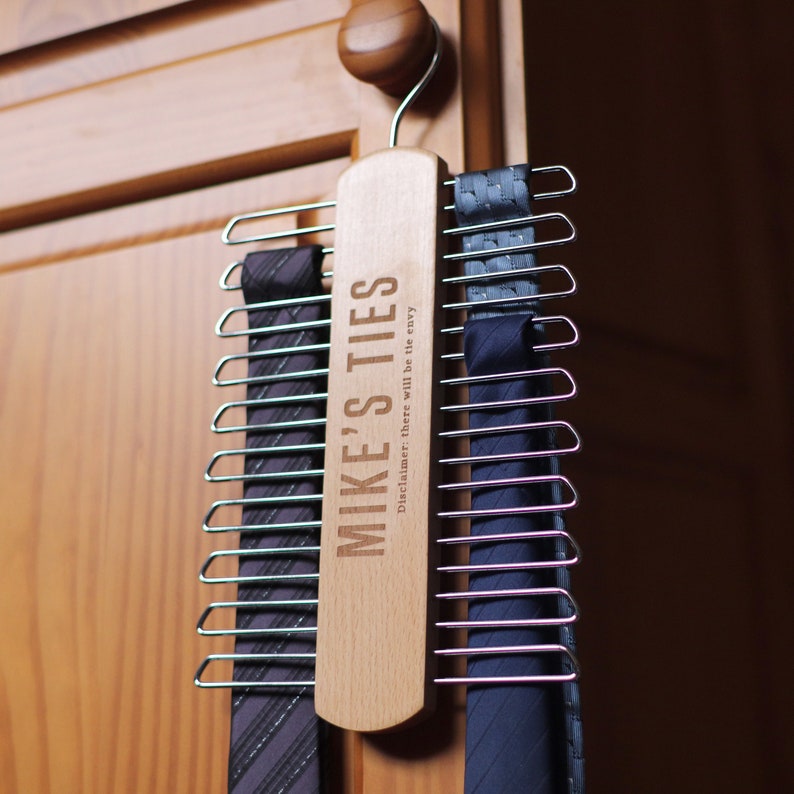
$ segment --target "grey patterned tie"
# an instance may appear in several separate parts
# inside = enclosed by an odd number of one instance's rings
[[[242,550],[258,550],[240,557],[239,576],[252,579],[238,585],[238,601],[253,601],[251,609],[238,608],[236,628],[252,633],[237,635],[235,653],[281,655],[314,653],[315,640],[319,531],[321,501],[326,378],[321,372],[327,365],[327,327],[318,321],[327,317],[327,303],[292,300],[321,294],[321,248],[313,246],[248,254],[243,265],[242,284],[249,317],[249,369],[247,450],[245,472]],[[312,686],[233,690],[231,744],[229,763],[229,791],[238,794],[289,792],[308,794],[323,790],[324,764],[321,755],[325,726],[315,715]],[[314,679],[314,664],[287,659],[235,663],[234,680],[281,681]]]

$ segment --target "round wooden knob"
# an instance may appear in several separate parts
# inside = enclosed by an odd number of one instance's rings
[[[404,96],[418,82],[431,60],[435,46],[435,36],[428,12],[419,0],[354,0],[352,7],[343,20],[338,35],[338,50],[340,59],[348,72],[358,79],[376,86],[392,96]]]

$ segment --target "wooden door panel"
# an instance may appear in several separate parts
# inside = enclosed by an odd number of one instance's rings
[[[201,646],[189,628],[202,605],[197,589],[178,584],[195,581],[197,565],[212,543],[198,529],[209,493],[200,477],[185,477],[187,471],[200,472],[213,446],[208,433],[201,433],[215,401],[207,376],[220,348],[207,333],[205,317],[220,311],[223,300],[210,288],[217,264],[206,254],[216,235],[203,233],[3,275],[1,291],[8,344],[3,364],[15,373],[3,383],[3,449],[17,451],[2,457],[3,555],[14,561],[12,575],[3,577],[3,603],[23,606],[9,613],[4,655],[13,661],[12,674],[5,677],[11,731],[15,738],[15,763],[5,776],[20,791],[194,790],[185,777],[200,774],[212,791],[224,777],[213,759],[226,734],[225,710],[217,699],[197,697],[190,680]],[[203,724],[202,732],[183,732],[183,725]]]
[[[641,4],[531,3],[534,29],[565,34],[566,48],[553,35],[535,36],[528,50],[533,150],[546,158],[565,152],[584,187],[571,206],[582,236],[568,257],[583,286],[575,308],[586,344],[571,356],[583,392],[570,411],[586,441],[585,452],[570,464],[586,509],[572,514],[572,525],[588,556],[574,579],[584,608],[580,644],[589,790],[598,792],[783,791],[794,789],[794,694],[785,660],[791,656],[790,608],[794,579],[790,576],[792,495],[791,383],[791,185],[794,120],[788,98],[793,52],[786,39],[794,6],[769,1],[745,5],[673,2]]]

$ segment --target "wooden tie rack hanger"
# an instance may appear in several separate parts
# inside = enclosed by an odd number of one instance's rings
[[[329,328],[328,366],[307,375],[327,378],[327,391],[314,395],[326,405],[325,417],[314,421],[325,427],[324,467],[310,474],[319,485],[313,498],[323,503],[319,546],[301,549],[317,559],[316,625],[283,626],[285,637],[300,631],[316,637],[316,652],[241,660],[238,654],[210,654],[199,667],[195,681],[200,688],[269,689],[312,688],[317,714],[336,727],[359,732],[395,731],[432,711],[437,685],[557,685],[577,679],[579,668],[569,630],[580,612],[568,586],[567,570],[581,559],[580,549],[562,524],[531,535],[552,542],[554,558],[525,564],[561,572],[553,586],[524,591],[475,594],[467,588],[470,521],[477,516],[469,495],[484,482],[472,482],[470,440],[478,431],[467,426],[467,413],[481,407],[469,401],[468,388],[480,378],[466,373],[462,340],[467,313],[475,307],[509,311],[575,295],[576,279],[566,265],[539,263],[509,272],[510,281],[529,279],[539,286],[529,295],[472,300],[466,287],[505,281],[505,273],[466,273],[461,266],[469,259],[541,253],[573,241],[577,232],[566,214],[554,210],[491,223],[464,225],[455,220],[454,180],[436,153],[397,145],[400,119],[434,75],[440,57],[441,35],[433,20],[412,38],[431,42],[432,59],[418,59],[423,73],[395,113],[387,148],[359,158],[339,178],[336,199],[236,215],[222,232],[223,243],[270,246],[297,240],[323,244],[325,291],[312,296],[231,307],[218,320],[216,334],[229,339],[274,331],[248,328],[241,320],[251,311],[303,302],[330,304],[330,317],[318,322]],[[467,646],[466,631],[481,625],[466,619],[469,601],[489,597],[536,598],[554,603],[551,616],[525,623],[555,632],[550,642],[476,649]],[[523,486],[529,495],[525,504],[502,512],[561,515],[578,504],[578,494],[570,480],[554,469],[543,476],[484,483],[492,488]],[[552,655],[560,658],[552,675],[471,677],[465,659],[477,654]],[[498,428],[498,432],[537,432],[553,440],[553,447],[522,454],[556,459],[580,450],[581,440],[572,425],[551,415],[528,426]],[[547,357],[579,343],[577,326],[565,314],[538,312],[531,318],[543,338],[533,351]],[[576,396],[577,386],[569,370],[549,362],[543,368],[500,374],[503,380],[541,378],[550,385],[543,404],[559,404]],[[532,203],[564,198],[577,190],[575,178],[565,166],[531,168]],[[207,481],[247,481],[240,464],[249,456],[267,454],[267,450],[242,448],[218,450],[206,468]],[[230,547],[212,552],[199,573],[202,582],[245,582],[227,565],[258,551]],[[219,625],[236,610],[256,608],[245,601],[212,602],[197,621],[200,635],[240,636],[242,630]],[[387,81],[391,71],[365,64],[341,34],[340,55],[356,76],[405,94],[404,80]],[[460,244],[468,235],[530,227],[533,239],[476,253]],[[224,518],[245,506],[245,498],[214,502],[202,527],[207,533],[233,534],[247,529],[237,520]],[[224,402],[210,424],[218,436],[251,429],[242,417],[251,401]],[[217,386],[249,384],[249,377],[235,374],[252,354],[235,352],[221,358],[212,379]],[[234,661],[266,666],[278,663],[286,673],[280,680],[213,675]],[[221,275],[220,288],[237,291],[243,261],[234,261]],[[315,670],[312,678],[288,676],[291,663]],[[256,226],[282,218],[287,228],[263,232]],[[287,357],[298,351],[279,349],[267,354]],[[550,501],[533,497],[533,489],[554,496]]]

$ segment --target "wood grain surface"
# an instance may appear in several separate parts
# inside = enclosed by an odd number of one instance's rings
[[[97,2],[93,0],[71,0],[68,4],[54,0],[5,0],[3,7],[3,24],[0,28],[0,53],[12,51],[75,34],[127,18],[167,8],[176,4],[173,0],[112,0],[108,2]]]
[[[179,61],[276,36],[296,29],[296,18],[305,26],[319,25],[339,18],[346,9],[348,0],[269,0],[263,3],[252,0],[233,0],[202,2],[193,1],[174,5],[170,12],[129,18],[84,34],[55,40],[42,47],[27,48],[0,56],[0,107],[18,104],[102,81],[108,81],[141,70],[152,69]],[[248,83],[255,91],[256,79],[252,75]]]
[[[2,448],[1,479],[3,511],[2,553],[11,565],[0,585],[3,603],[10,606],[4,650],[3,698],[14,749],[13,763],[2,774],[11,791],[59,791],[67,780],[71,791],[218,790],[226,773],[214,748],[227,742],[226,698],[202,695],[192,686],[192,673],[202,649],[190,628],[203,603],[197,587],[187,587],[211,542],[197,531],[210,493],[200,478],[186,474],[200,471],[213,445],[208,432],[201,432],[216,400],[206,378],[220,347],[208,335],[201,315],[218,313],[224,300],[205,285],[212,282],[216,264],[202,255],[217,237],[206,233],[4,275],[2,284],[3,364],[14,375],[2,381]],[[203,731],[184,730],[194,722],[205,726]]]

